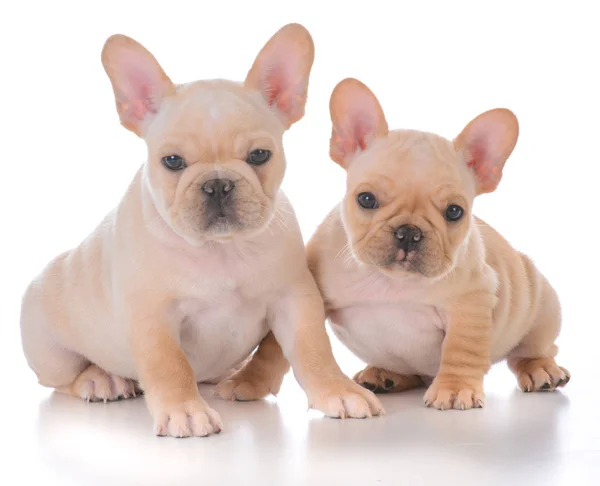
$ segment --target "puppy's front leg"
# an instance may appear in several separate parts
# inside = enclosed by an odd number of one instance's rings
[[[448,311],[448,326],[442,348],[441,364],[436,376],[423,398],[426,406],[436,408],[440,410],[481,408],[484,404],[483,380],[490,366],[490,364],[493,294],[482,293],[470,294],[468,298],[459,299]]]
[[[325,329],[325,319],[323,302],[313,278],[307,270],[306,275],[292,288],[286,292],[271,313],[270,324],[274,334],[291,364],[295,377],[307,395],[309,407],[317,409],[329,416],[343,418],[347,417],[362,418],[384,414],[383,407],[374,394],[355,383],[342,373],[333,355],[330,342]]]
[[[222,428],[222,422],[217,412],[210,408],[206,402],[200,395],[192,368],[178,341],[177,332],[167,323],[167,319],[162,320],[153,319],[134,319],[134,326],[131,333],[133,353],[141,385],[145,393],[147,404],[154,421],[154,428],[157,435],[178,437],[205,436],[215,433],[219,433]]]

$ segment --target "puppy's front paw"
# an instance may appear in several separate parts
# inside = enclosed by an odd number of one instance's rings
[[[204,402],[200,400],[194,400],[188,402],[168,405],[159,408],[154,414],[154,427],[156,435],[161,436],[168,436],[180,438],[193,436],[198,437],[203,437],[213,434],[217,434],[221,431],[223,426],[219,414]]]
[[[346,378],[341,380],[336,380],[325,384],[316,389],[314,392],[308,393],[309,407],[315,409],[322,411],[325,415],[335,418],[368,418],[374,416],[382,415],[385,413],[382,405],[372,392],[356,384],[349,379]]]
[[[444,383],[434,380],[424,395],[424,402],[427,407],[431,407],[440,410],[447,410],[451,409],[466,410],[473,408],[480,408],[484,407],[485,397],[482,386],[475,386],[465,383]]]

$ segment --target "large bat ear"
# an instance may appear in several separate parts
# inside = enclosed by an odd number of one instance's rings
[[[259,91],[269,105],[275,108],[288,128],[303,117],[306,103],[309,78],[314,58],[314,46],[312,38],[307,30],[299,24],[288,24],[275,33],[259,53],[245,80],[245,86]]]
[[[488,111],[480,115],[470,122],[454,141],[455,147],[459,150],[463,151],[467,165],[472,169],[476,180],[477,194],[493,192],[500,182],[504,165],[514,148],[518,139],[519,127],[517,118],[510,110],[501,108]]]
[[[342,80],[334,89],[330,101],[330,111],[332,123],[332,133],[330,143],[330,157],[343,168],[347,168],[352,158],[357,152],[365,149],[376,138],[387,135],[388,131],[388,125],[378,100],[371,90],[361,82],[352,78]]]
[[[165,97],[175,93],[175,87],[151,53],[135,40],[123,35],[113,35],[106,41],[102,53],[102,63],[111,82],[115,96],[116,106],[122,125],[143,138],[149,122],[158,111],[162,101]]]

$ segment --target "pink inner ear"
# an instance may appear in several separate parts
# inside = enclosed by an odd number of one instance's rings
[[[365,150],[367,145],[366,140],[369,135],[372,134],[373,129],[374,128],[367,123],[363,121],[357,121],[355,128],[355,132],[354,136],[357,143],[361,150]]]
[[[119,103],[124,117],[135,123],[143,120],[148,114],[155,114],[158,110],[158,101],[160,97],[161,83],[161,77],[155,66],[149,64],[144,60],[140,60],[137,55],[128,52],[123,55],[119,63],[121,67],[119,75],[120,81],[117,85],[119,89]]]
[[[275,106],[279,112],[289,117],[293,117],[295,108],[301,105],[301,100],[294,87],[291,77],[291,73],[286,73],[283,67],[270,66],[263,79],[263,92],[267,103],[271,106]]]
[[[279,71],[274,70],[276,69],[271,68],[267,72],[263,81],[264,90],[265,98],[268,104],[271,105],[276,102],[281,90],[282,81],[282,77]]]
[[[140,81],[139,86],[139,100],[141,103],[149,113],[156,113],[158,110],[156,96],[156,92],[159,88],[158,84],[157,86],[158,80],[151,83],[150,77]]]
[[[141,121],[150,113],[155,114],[157,110],[156,104],[153,98],[151,87],[140,83],[138,89],[133,91],[131,94],[124,96],[125,100],[121,105],[124,114],[130,118]]]
[[[494,157],[493,153],[488,145],[491,141],[481,137],[471,141],[467,145],[468,157],[467,166],[474,171],[479,182],[479,187],[482,192],[487,192],[493,190],[500,179],[502,171],[502,166],[498,164]]]
[[[468,144],[468,153],[469,159],[467,163],[468,167],[476,169],[479,164],[485,160],[486,154],[483,140],[479,139],[473,141]]]
[[[373,127],[365,119],[365,115],[359,114],[353,116],[344,127],[337,127],[334,131],[335,135],[331,143],[336,146],[341,154],[344,158],[354,153],[360,148],[360,150],[366,150],[369,141],[368,138],[372,135]]]
[[[132,121],[136,120],[139,121],[143,120],[146,110],[143,102],[138,100],[133,100],[129,103],[123,102],[119,103],[119,110],[122,114],[123,117],[126,117]]]
[[[159,88],[158,84],[160,81],[156,79],[149,73],[139,72],[132,76],[131,87],[132,92],[129,98],[130,99],[135,101],[136,105],[148,113],[157,113],[156,92]]]

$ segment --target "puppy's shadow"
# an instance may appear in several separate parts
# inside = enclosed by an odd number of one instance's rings
[[[569,398],[559,391],[548,393],[523,393],[517,390],[499,395],[488,392],[485,409],[440,411],[424,407],[422,398],[425,388],[408,392],[379,396],[386,410],[386,416],[367,420],[343,421],[310,421],[307,444],[307,454],[316,460],[320,457],[330,457],[334,462],[338,456],[348,459],[346,468],[353,467],[353,455],[360,461],[362,451],[370,450],[369,457],[378,457],[385,463],[387,457],[401,467],[403,462],[410,468],[427,458],[427,462],[442,467],[455,468],[457,464],[476,464],[483,469],[492,470],[502,464],[508,464],[524,477],[530,477],[533,473],[542,485],[544,477],[551,481],[557,470],[561,446],[560,419],[569,409]]]
[[[55,393],[40,404],[36,430],[40,453],[45,462],[59,474],[76,484],[131,484],[156,485],[197,483],[201,477],[203,484],[220,484],[226,475],[228,482],[248,480],[243,465],[266,462],[264,443],[281,443],[282,422],[277,404],[270,401],[241,402],[228,402],[212,397],[213,387],[201,386],[201,392],[211,406],[219,412],[224,423],[224,430],[218,436],[182,439],[155,437],[152,421],[143,398],[123,400],[109,403],[90,403],[71,397]],[[232,468],[228,463],[232,456],[241,467]]]

